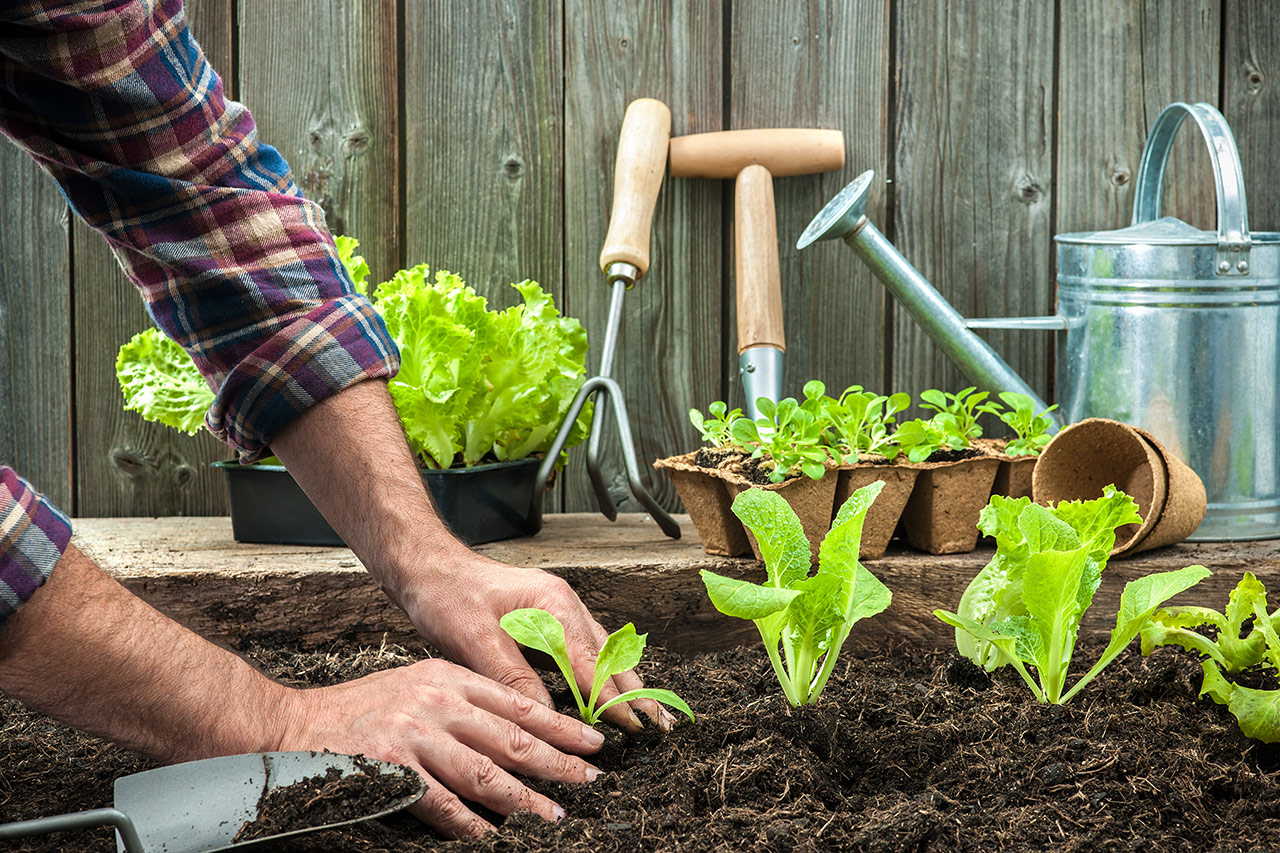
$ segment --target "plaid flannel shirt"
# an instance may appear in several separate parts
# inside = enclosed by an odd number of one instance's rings
[[[28,2],[0,2],[0,130],[24,149],[55,179],[75,212],[105,236],[160,329],[187,350],[217,396],[206,418],[207,427],[249,462],[266,454],[269,441],[292,419],[322,399],[365,378],[393,376],[400,364],[396,347],[368,300],[354,292],[318,206],[302,197],[278,151],[258,141],[252,115],[241,105],[224,98],[221,81],[189,34],[180,0],[102,0],[98,2]],[[7,469],[0,501],[0,608],[13,608],[35,590],[22,577],[45,578],[65,547],[61,517]],[[31,545],[33,525],[55,549]]]

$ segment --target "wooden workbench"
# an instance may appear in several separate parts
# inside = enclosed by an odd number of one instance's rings
[[[248,639],[284,638],[307,647],[319,647],[337,638],[377,644],[384,636],[403,643],[416,637],[405,616],[389,602],[348,548],[236,544],[227,517],[75,520],[76,543],[122,583],[161,610],[208,637],[236,647]],[[668,540],[645,514],[622,515],[614,524],[595,514],[548,515],[538,536],[480,546],[477,550],[512,565],[540,568],[568,579],[599,620],[611,630],[630,620],[654,642],[682,652],[717,649],[759,639],[753,624],[719,615],[710,604],[697,572],[704,568],[735,577],[762,579],[763,567],[754,560],[707,556],[686,516],[677,516],[684,534],[680,540]],[[931,615],[935,608],[953,609],[969,580],[990,559],[992,547],[961,555],[931,556],[894,545],[884,558],[865,563],[894,593],[890,610],[854,628],[850,647],[875,648],[893,639],[939,645],[952,643],[952,630]],[[1244,570],[1251,570],[1271,586],[1280,587],[1280,541],[1183,544],[1111,562],[1081,634],[1105,634],[1112,626],[1123,582],[1149,573],[1200,563],[1215,574],[1179,600],[1221,608]]]

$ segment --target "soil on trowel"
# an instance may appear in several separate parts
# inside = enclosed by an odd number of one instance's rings
[[[870,657],[842,656],[817,706],[795,709],[786,703],[761,646],[683,660],[651,647],[639,670],[648,685],[673,689],[689,702],[699,718],[665,735],[651,729],[631,736],[606,728],[606,746],[591,760],[606,772],[589,786],[528,782],[564,806],[570,816],[555,824],[525,813],[511,816],[486,838],[446,843],[405,813],[263,844],[263,851],[360,851],[718,851],[1225,851],[1274,850],[1280,834],[1280,749],[1244,738],[1227,709],[1197,697],[1202,671],[1194,655],[1166,647],[1143,659],[1135,644],[1066,706],[1040,706],[1014,672],[987,673],[953,653],[896,645]],[[0,815],[7,820],[108,805],[114,776],[143,769],[136,757],[52,723],[9,702],[0,711]],[[252,651],[250,657],[278,677],[294,683],[328,683],[418,658],[419,654],[388,648],[297,654],[278,649]],[[17,850],[114,851],[109,831],[98,829],[18,842]],[[1071,682],[1096,659],[1102,648],[1095,643],[1078,649]],[[564,711],[573,705],[563,686],[547,677]]]
[[[233,844],[286,833],[339,823],[385,811],[389,805],[413,794],[419,787],[418,777],[408,772],[383,773],[379,767],[357,757],[355,773],[346,774],[338,767],[330,767],[327,771],[285,786],[269,789],[266,783],[256,806],[257,818],[244,823],[234,837]]]
[[[715,469],[727,464],[739,461],[747,455],[737,448],[727,447],[710,448],[704,447],[695,451],[694,461],[697,466],[709,469]]]

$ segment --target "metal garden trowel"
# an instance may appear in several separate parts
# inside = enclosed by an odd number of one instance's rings
[[[241,848],[263,841],[357,822],[393,813],[418,800],[427,787],[419,776],[414,791],[377,805],[377,810],[343,820],[237,842],[233,841],[243,825],[258,818],[258,804],[264,793],[337,769],[344,777],[362,775],[371,767],[383,774],[402,774],[406,769],[399,765],[341,754],[305,751],[257,753],[213,758],[168,766],[117,778],[114,787],[114,808],[105,808],[0,825],[0,840],[112,824],[117,830],[117,849],[129,853],[198,853]]]

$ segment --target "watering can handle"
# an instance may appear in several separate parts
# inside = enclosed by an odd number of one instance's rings
[[[1147,138],[1138,174],[1132,225],[1149,222],[1160,217],[1163,179],[1173,140],[1184,120],[1190,115],[1199,127],[1207,145],[1214,173],[1217,196],[1218,252],[1214,270],[1220,275],[1247,275],[1249,270],[1249,253],[1251,244],[1242,169],[1234,137],[1223,115],[1211,104],[1175,102],[1167,107],[1158,115]]]

